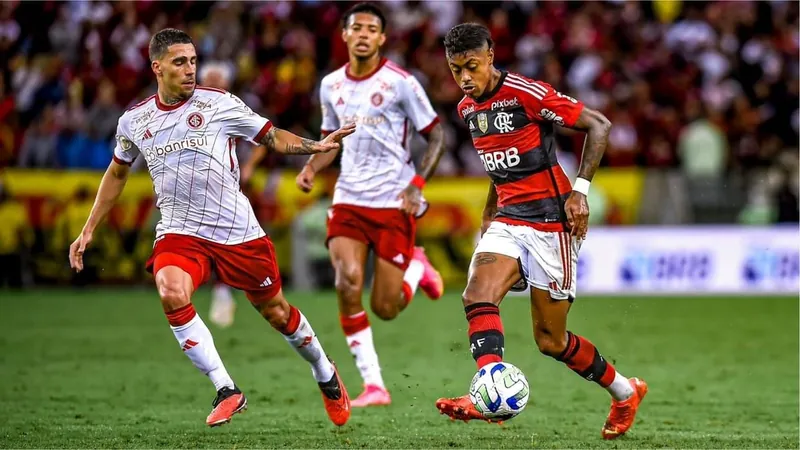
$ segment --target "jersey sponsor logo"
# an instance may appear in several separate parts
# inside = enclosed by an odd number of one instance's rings
[[[170,153],[188,148],[200,148],[208,145],[208,136],[204,136],[199,138],[190,138],[179,140],[181,141],[170,142],[162,146],[158,146],[146,147],[142,149],[142,153],[147,161],[151,161],[157,157],[162,157]]]
[[[149,121],[154,114],[156,112],[153,110],[146,110],[146,111],[136,117],[133,121],[134,125],[141,125],[141,124]]]
[[[519,105],[519,101],[517,97],[512,98],[514,99],[506,99],[495,101],[491,104],[491,110],[502,108],[518,106]]]
[[[475,105],[470,105],[467,107],[462,109],[461,111],[462,117],[466,117],[469,114],[475,111]]]
[[[507,133],[512,131],[515,129],[512,123],[513,117],[513,113],[499,112],[496,116],[494,121],[494,125],[500,133]]]
[[[481,131],[481,132],[486,133],[488,129],[488,118],[486,113],[482,112],[477,115],[478,127]]]
[[[371,97],[371,103],[376,107],[380,106],[383,102],[383,97],[381,94],[376,92]]]
[[[198,112],[193,112],[188,115],[186,122],[189,128],[193,130],[199,129],[205,124],[205,120],[202,114]]]
[[[508,169],[516,166],[520,164],[521,160],[518,149],[515,147],[511,147],[510,149],[490,152],[485,152],[478,155],[483,163],[484,167],[487,172],[493,172],[502,169]]]
[[[561,126],[564,126],[564,121],[562,117],[558,115],[554,112],[546,108],[541,110],[539,115],[546,120],[554,122]]]
[[[354,123],[357,125],[378,125],[384,123],[386,119],[384,116],[363,116],[358,114],[346,116],[347,115],[340,116],[340,123]]]
[[[198,99],[194,99],[191,103],[191,106],[201,110],[210,108],[212,105],[210,101],[208,102],[204,102]]]

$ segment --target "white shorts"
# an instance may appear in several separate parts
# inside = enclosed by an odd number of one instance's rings
[[[495,220],[478,243],[474,253],[496,253],[516,259],[520,262],[523,277],[527,284],[536,288],[549,291],[552,298],[557,300],[574,299],[576,294],[576,274],[578,254],[582,242],[565,232],[543,232],[527,226],[509,225]]]

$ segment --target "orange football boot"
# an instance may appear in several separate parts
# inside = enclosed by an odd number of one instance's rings
[[[470,420],[481,420],[493,423],[502,423],[502,421],[490,419],[483,416],[473,405],[468,395],[454,398],[441,398],[436,401],[436,406],[442,414],[449,416],[453,420],[462,420],[466,422]]]
[[[621,401],[612,400],[611,409],[606,421],[601,432],[603,439],[610,440],[618,438],[627,432],[633,424],[639,405],[647,393],[648,387],[645,381],[634,377],[629,379],[629,381],[635,392],[628,399]]]
[[[224,387],[219,390],[216,399],[211,403],[214,408],[207,418],[206,422],[208,426],[213,427],[223,425],[230,422],[233,415],[245,411],[247,407],[247,402],[246,398],[240,390],[234,386],[234,388]]]
[[[341,379],[336,365],[331,360],[334,370],[334,375],[329,382],[319,382],[318,384],[321,391],[326,411],[331,421],[338,426],[342,426],[349,420],[351,413],[351,409],[350,400],[344,384]]]

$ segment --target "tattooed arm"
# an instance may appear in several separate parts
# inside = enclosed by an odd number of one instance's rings
[[[422,177],[423,182],[428,180],[433,175],[444,150],[444,132],[441,124],[437,123],[431,130],[427,136],[428,146],[427,150],[423,158],[420,171],[415,180],[410,184],[399,194],[398,199],[403,200],[400,209],[410,215],[415,216],[421,206],[422,195],[421,184],[417,184],[418,177]]]
[[[441,124],[436,124],[427,136],[428,147],[422,161],[419,175],[428,180],[432,177],[444,151],[444,131]]]
[[[586,132],[587,136],[585,142],[580,166],[577,177],[591,181],[598,167],[606,149],[612,124],[603,114],[595,110],[585,107],[579,116],[578,120],[572,128],[578,130]]]
[[[598,167],[606,149],[611,128],[611,122],[601,113],[588,107],[584,107],[575,125],[571,128],[586,132],[587,136],[585,142],[581,162],[577,176],[586,180],[591,181]],[[565,204],[565,211],[571,230],[571,234],[581,239],[585,238],[587,232],[589,211],[586,195],[577,191],[573,190]]]
[[[328,167],[335,159],[341,148],[339,149],[331,151],[326,153],[314,154],[310,157],[299,174],[296,176],[296,184],[299,189],[306,193],[312,190],[316,173]],[[323,140],[326,136],[322,136]]]
[[[303,155],[328,152],[334,150],[338,150],[341,144],[341,140],[355,131],[355,125],[351,124],[343,127],[330,134],[321,141],[316,141],[298,136],[288,131],[273,127],[265,134],[260,143],[268,149],[279,153],[293,155]]]

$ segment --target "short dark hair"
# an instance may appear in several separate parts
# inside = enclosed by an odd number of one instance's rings
[[[386,19],[384,14],[380,8],[372,3],[364,2],[355,5],[345,12],[342,18],[342,27],[343,29],[347,28],[350,16],[360,13],[367,13],[376,16],[380,20],[382,33],[386,27]]]
[[[162,58],[170,46],[176,44],[194,44],[191,38],[186,32],[173,28],[165,28],[153,35],[150,41],[149,48],[149,57],[151,62]]]
[[[449,30],[444,39],[445,53],[449,56],[483,48],[484,44],[488,44],[489,49],[493,47],[493,43],[490,32],[485,26],[475,23],[464,23],[455,26]]]

